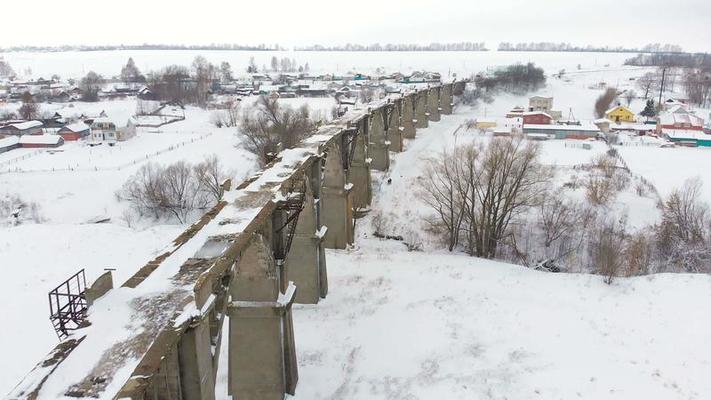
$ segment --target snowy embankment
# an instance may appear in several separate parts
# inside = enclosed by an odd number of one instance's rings
[[[701,399],[710,397],[711,349],[707,344],[711,329],[704,307],[694,306],[711,302],[711,277],[702,275],[660,275],[618,280],[608,287],[599,276],[576,274],[548,274],[512,265],[458,255],[408,252],[401,243],[361,238],[356,250],[328,252],[330,296],[317,306],[295,306],[295,322],[300,378],[296,399],[467,399],[480,398],[503,399]]]

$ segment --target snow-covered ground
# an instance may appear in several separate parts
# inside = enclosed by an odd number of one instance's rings
[[[295,323],[300,380],[295,399],[550,399],[703,399],[711,397],[711,349],[707,344],[711,329],[703,304],[711,302],[711,277],[699,275],[660,275],[618,280],[610,287],[597,275],[539,273],[522,267],[458,255],[408,252],[401,243],[360,238],[355,250],[328,252],[329,297],[316,306],[295,306]]]
[[[704,378],[711,373],[710,355],[704,341],[711,332],[700,305],[708,303],[711,283],[706,276],[669,275],[617,280],[613,286],[602,285],[600,277],[585,275],[556,275],[534,272],[515,266],[436,252],[434,245],[425,248],[431,253],[408,253],[402,244],[372,239],[372,216],[358,222],[358,241],[354,250],[328,253],[331,289],[329,299],[314,307],[297,307],[295,317],[301,379],[297,399],[534,398],[617,398],[702,399],[711,396],[711,388]],[[0,363],[0,393],[6,393],[57,342],[47,316],[46,292],[83,267],[91,281],[108,267],[117,269],[114,279],[118,285],[178,235],[183,226],[148,221],[131,228],[123,218],[126,206],[113,196],[130,175],[147,162],[199,161],[214,153],[238,181],[256,167],[254,157],[239,148],[235,130],[210,125],[210,112],[188,107],[185,120],[156,129],[139,129],[137,137],[114,147],[67,144],[54,154],[32,150],[15,150],[0,155],[0,196],[12,192],[39,204],[44,223],[0,228],[0,268],[9,289],[0,292],[9,322],[0,334],[0,353],[13,363]],[[537,93],[554,96],[554,108],[580,119],[594,119],[592,105],[601,92],[587,87],[602,81],[622,89],[634,87],[630,79],[646,70],[620,66],[627,54],[491,53],[257,53],[257,65],[267,64],[272,55],[295,57],[298,63],[309,62],[314,72],[373,71],[379,67],[406,72],[425,69],[468,76],[490,66],[532,61],[545,68],[548,75],[565,68],[569,73],[565,79],[549,78],[548,86]],[[463,109],[418,133],[418,138],[405,144],[407,151],[394,156],[391,172],[375,175],[373,212],[388,212],[388,233],[418,233],[421,217],[428,212],[414,196],[424,160],[457,143],[481,139],[477,133],[459,128],[464,121],[482,116],[500,118],[515,105],[527,106],[527,96],[502,95],[475,110]],[[188,65],[197,54],[206,55],[211,62],[230,61],[235,69],[247,65],[251,52],[144,52],[14,53],[3,55],[19,71],[29,66],[35,75],[81,76],[91,69],[108,76],[116,74],[130,55],[144,71],[176,63]],[[705,181],[704,192],[711,199],[711,152],[701,149],[620,146],[619,151],[635,174],[646,176],[664,196],[688,178],[699,176]],[[588,151],[559,140],[542,143],[543,162],[563,168],[585,163],[608,148],[598,142]],[[133,100],[46,106],[65,115],[106,113],[127,118],[136,111]],[[630,207],[630,217],[639,227],[658,218],[648,200],[619,196],[617,203]],[[297,107],[305,101],[324,114],[334,105],[332,99],[288,99],[289,104]],[[92,217],[111,217],[109,224],[86,224]],[[643,102],[635,99],[631,107],[639,112]]]
[[[0,54],[19,73],[31,72],[30,76],[48,78],[55,73],[64,78],[80,78],[91,70],[108,77],[118,75],[130,56],[143,73],[176,64],[189,66],[197,55],[203,56],[210,62],[218,65],[223,61],[228,61],[236,73],[245,71],[252,56],[258,68],[270,65],[272,57],[294,59],[298,65],[309,64],[311,73],[329,73],[344,74],[350,72],[374,73],[378,67],[390,72],[399,71],[405,73],[419,70],[437,71],[448,77],[455,73],[461,76],[467,76],[493,66],[500,66],[518,62],[525,63],[530,61],[542,66],[551,74],[563,69],[574,71],[580,63],[582,69],[601,70],[601,75],[606,75],[605,69],[613,70],[635,54],[606,53],[498,52],[358,52],[230,51],[182,51],[139,50],[133,51],[59,52],[46,53],[28,52],[13,52]]]

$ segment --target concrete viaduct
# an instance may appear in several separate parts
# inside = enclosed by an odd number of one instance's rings
[[[85,292],[91,304],[86,325],[61,342],[18,384],[6,399],[52,399],[60,397],[149,400],[176,399],[193,400],[214,400],[218,367],[228,369],[228,394],[238,400],[280,400],[297,390],[298,373],[292,313],[293,303],[315,304],[328,293],[327,264],[324,248],[343,249],[354,241],[354,213],[370,204],[372,196],[370,170],[388,170],[391,152],[403,151],[403,138],[414,138],[417,130],[451,113],[456,82],[427,87],[370,104],[368,108],[352,110],[341,118],[321,128],[296,148],[285,150],[262,171],[235,188],[227,181],[223,199],[170,245],[161,255],[149,262],[120,287],[112,288],[110,275],[102,277]],[[219,360],[222,343],[228,343],[228,360]]]

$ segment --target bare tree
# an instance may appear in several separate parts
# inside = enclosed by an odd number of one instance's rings
[[[213,155],[206,157],[204,161],[194,166],[194,172],[199,185],[201,189],[209,194],[214,199],[215,203],[221,199],[224,192],[224,184],[227,179],[227,177],[217,156],[213,154]]]
[[[430,170],[422,186],[429,199],[428,204],[435,210],[447,232],[449,246],[453,248],[457,243],[460,235],[464,235],[466,249],[469,254],[481,257],[494,258],[500,245],[508,239],[512,239],[509,227],[512,221],[518,217],[530,207],[536,204],[550,179],[550,170],[542,166],[538,160],[539,148],[535,143],[519,139],[494,139],[485,147],[474,145],[465,145],[455,150],[453,156],[445,152]]]
[[[684,271],[691,272],[711,271],[711,256],[709,231],[711,224],[711,216],[708,204],[702,202],[701,183],[699,179],[693,179],[686,182],[680,189],[676,190],[667,198],[662,207],[662,219],[656,230],[657,246],[662,256],[667,259],[669,263]]]
[[[145,78],[140,72],[133,59],[130,57],[126,65],[122,67],[120,77],[123,82],[128,83],[145,82]]]
[[[581,249],[587,230],[586,228],[593,216],[589,209],[579,203],[569,199],[558,191],[548,193],[538,207],[539,213],[538,223],[543,236],[543,258],[537,264],[549,270],[553,268],[560,270],[559,260]]]
[[[617,96],[617,90],[614,88],[608,88],[603,95],[602,95],[596,100],[594,108],[596,116],[599,118],[603,118]]]
[[[32,120],[38,118],[39,114],[39,107],[35,101],[33,97],[29,92],[25,92],[22,96],[22,104],[18,110],[18,113],[21,118],[25,120]]]
[[[627,106],[630,106],[633,100],[636,98],[637,94],[635,91],[630,89],[630,90],[625,91],[624,95],[625,101],[626,99]]]
[[[653,242],[649,236],[643,232],[637,232],[629,237],[626,242],[624,251],[626,268],[625,275],[628,276],[636,276],[648,274],[650,272],[654,250]]]
[[[92,102],[98,101],[98,94],[101,89],[102,85],[104,81],[102,76],[90,70],[85,77],[81,79],[79,86],[81,91],[81,97],[83,101]]]
[[[239,122],[239,106],[241,102],[237,101],[230,100],[226,102],[226,108],[214,111],[211,117],[211,122],[219,128],[224,127],[234,127],[238,126]]]
[[[204,210],[217,202],[222,194],[220,184],[214,183],[220,180],[223,175],[216,159],[212,160],[208,159],[203,164],[193,167],[182,161],[173,164],[165,167],[151,163],[144,165],[130,178],[116,194],[118,199],[129,202],[139,216],[150,215],[154,218],[172,217],[181,223],[185,223],[195,210]]]
[[[604,276],[604,282],[608,284],[612,283],[615,277],[619,276],[622,270],[624,264],[625,222],[608,219],[604,219],[598,223],[593,232],[589,246],[590,256],[593,268],[600,275]]]
[[[436,231],[443,231],[448,250],[452,251],[457,245],[464,216],[464,208],[463,199],[468,196],[471,189],[468,182],[463,180],[461,175],[462,165],[469,158],[476,158],[479,150],[473,146],[465,149],[456,149],[452,152],[443,152],[439,156],[428,161],[423,178],[419,183],[422,199],[435,213],[435,218],[427,221]]]
[[[637,79],[637,87],[644,92],[643,98],[648,99],[651,93],[658,91],[661,85],[661,75],[657,72],[648,72],[643,75]]]
[[[239,132],[244,139],[244,147],[249,151],[259,156],[260,161],[265,164],[271,161],[279,150],[293,147],[315,130],[316,125],[310,117],[310,110],[306,104],[298,109],[280,105],[277,99],[271,99],[262,95],[253,106],[245,107],[242,113]]]

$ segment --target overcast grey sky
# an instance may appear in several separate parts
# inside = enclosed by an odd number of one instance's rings
[[[492,49],[500,42],[541,41],[570,42],[577,45],[639,46],[655,42],[679,44],[686,50],[711,51],[711,0],[498,0],[486,1],[464,0],[371,0],[349,1],[323,0],[267,1],[217,0],[182,1],[178,0],[62,0],[4,1],[0,46],[27,45],[98,44],[138,44],[142,43],[195,44],[223,43],[300,45],[316,43],[330,45],[347,43],[419,43],[464,41],[485,42]]]

